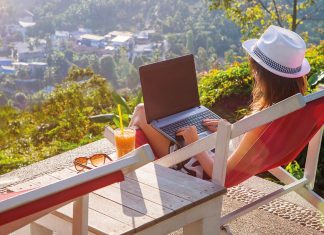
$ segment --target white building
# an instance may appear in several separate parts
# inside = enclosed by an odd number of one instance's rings
[[[107,41],[106,43],[105,37],[97,35],[91,34],[83,34],[85,35],[81,35],[79,41],[78,39],[78,44],[83,45],[90,46],[88,47],[105,48],[103,47],[107,46]]]
[[[128,49],[134,45],[134,41],[132,37],[130,36],[120,35],[118,36],[117,36],[111,40],[111,45],[115,47],[116,48],[124,47],[124,48]]]

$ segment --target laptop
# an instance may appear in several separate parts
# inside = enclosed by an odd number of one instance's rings
[[[200,105],[196,73],[193,54],[184,56],[139,67],[140,80],[142,88],[144,102],[147,122],[171,141],[182,145],[183,139],[177,137],[175,132],[179,129],[186,126],[195,125],[197,128],[199,139],[211,133],[202,124],[202,120],[207,118],[214,119],[220,119],[220,117],[205,107]]]

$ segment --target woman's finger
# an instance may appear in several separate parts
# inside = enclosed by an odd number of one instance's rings
[[[213,119],[206,119],[202,121],[205,122],[217,122],[217,123],[221,120]]]
[[[208,126],[207,129],[213,132],[217,131],[217,126]]]
[[[179,129],[175,132],[177,133],[185,131],[188,127],[183,127]]]

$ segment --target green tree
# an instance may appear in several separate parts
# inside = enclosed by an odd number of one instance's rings
[[[6,106],[8,102],[8,100],[4,93],[0,92],[0,108],[2,106]]]
[[[27,97],[24,93],[20,92],[19,92],[15,94],[14,101],[14,106],[15,106],[20,109],[25,109],[27,105]]]
[[[127,53],[127,51],[123,49],[120,50],[120,51],[118,63],[117,69],[118,79],[118,85],[121,87],[128,87],[129,76],[131,73],[132,68],[133,66],[129,61]]]
[[[210,9],[216,10],[219,9],[225,10],[226,16],[241,28],[241,32],[245,38],[254,37],[265,30],[269,25],[274,24],[283,27],[288,28],[293,31],[296,31],[299,26],[303,24],[304,21],[313,19],[316,19],[313,17],[323,11],[324,2],[321,0],[317,1],[313,0],[292,0],[282,1],[246,0],[238,1],[224,0],[210,0]]]
[[[111,55],[107,55],[100,58],[99,62],[100,72],[107,80],[111,82],[111,84],[115,87],[117,86],[118,78],[116,71],[117,67],[116,63],[114,59]]]
[[[144,63],[144,60],[142,56],[136,56],[133,63],[134,66],[137,70],[140,66],[144,65],[145,61]]]
[[[205,71],[209,70],[209,65],[210,67],[209,60],[207,53],[205,49],[201,47],[199,47],[198,50],[196,58],[197,63],[198,71]]]
[[[186,46],[187,50],[191,53],[194,53],[194,45],[193,34],[192,30],[189,30],[186,34]]]

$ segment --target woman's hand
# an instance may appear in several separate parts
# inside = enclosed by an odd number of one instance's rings
[[[217,130],[218,124],[220,120],[221,119],[205,119],[202,121],[202,125],[204,125],[208,130],[212,132],[216,132]]]
[[[196,127],[194,126],[190,126],[188,127],[180,128],[176,133],[177,136],[182,136],[184,139],[184,144],[187,145],[192,143],[198,140],[199,139]]]

